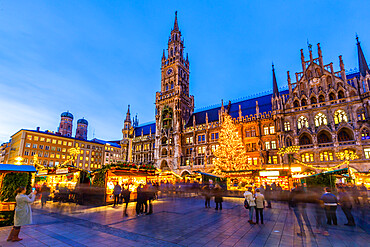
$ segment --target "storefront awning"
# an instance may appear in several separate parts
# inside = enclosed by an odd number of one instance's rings
[[[5,164],[0,164],[0,172],[36,172],[36,168],[34,166],[28,165],[23,165]]]
[[[196,173],[202,174],[202,175],[214,177],[219,178],[224,178],[224,176],[216,175],[217,174],[206,173],[198,171],[193,171]]]
[[[340,169],[331,171],[327,171],[325,172],[319,173],[304,177],[302,178],[316,177],[314,176],[325,175],[330,174],[334,175],[336,174],[340,175],[341,174],[346,173],[348,172],[348,168],[344,168]]]

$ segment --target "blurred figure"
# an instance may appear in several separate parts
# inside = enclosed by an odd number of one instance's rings
[[[311,229],[311,225],[306,212],[306,205],[304,200],[306,195],[305,194],[303,190],[303,188],[298,186],[297,183],[294,183],[289,198],[289,207],[292,208],[297,220],[298,224],[300,228],[300,232],[296,234],[299,236],[304,238],[305,234],[303,223],[303,219],[304,220],[307,226]]]
[[[339,195],[339,203],[342,209],[342,210],[346,217],[348,222],[344,225],[351,226],[355,226],[355,221],[353,216],[351,212],[352,208],[352,205],[350,197],[343,187],[340,187],[338,188],[339,192],[338,197]]]
[[[359,198],[360,194],[358,189],[357,186],[353,184],[351,188],[352,188],[352,196],[356,205],[360,205],[360,201]]]
[[[50,189],[51,188],[47,187],[46,183],[43,183],[42,187],[41,188],[41,207],[42,209],[44,205],[45,205],[50,194]]]
[[[155,192],[156,194],[155,187],[151,184],[150,183],[148,189],[147,194],[147,198],[149,206],[149,212],[146,214],[149,215],[153,213],[153,207],[152,202],[155,198]]]
[[[123,214],[124,216],[128,216],[127,211],[128,204],[130,200],[130,195],[131,191],[129,189],[129,184],[125,185],[127,186],[122,186],[122,193],[121,191],[122,200],[123,200],[125,204],[125,208]]]
[[[255,199],[252,193],[252,187],[249,187],[247,191],[245,191],[244,196],[248,203],[249,207],[249,221],[247,221],[251,224],[255,224],[255,222],[253,222],[253,212],[254,212],[256,208],[256,204]]]
[[[222,204],[223,200],[222,195],[222,189],[220,185],[218,184],[216,184],[214,190],[214,194],[216,206],[215,210],[219,210],[218,209],[222,210]]]
[[[321,195],[320,190],[322,189],[315,189],[313,194],[312,195],[312,200],[314,207],[315,216],[316,224],[316,230],[313,232],[318,233],[320,233],[325,236],[329,236],[329,234],[327,230],[327,226],[324,220],[325,218],[324,204],[323,203],[320,199]]]
[[[119,204],[120,197],[119,199],[121,192],[121,187],[118,182],[117,182],[114,188],[113,194],[114,198],[114,203],[113,207],[114,207]]]
[[[263,220],[263,216],[264,202],[265,199],[263,194],[261,194],[260,189],[257,189],[256,192],[255,196],[256,206],[256,224],[259,224],[259,217],[261,220],[261,224],[264,224]]]
[[[142,189],[142,202],[140,210],[141,215],[142,214],[147,214],[148,206],[148,185],[141,185],[143,186]]]
[[[141,183],[137,188],[137,195],[136,212],[136,216],[140,216],[141,215],[141,211],[143,200],[143,186]]]
[[[363,182],[359,188],[361,198],[362,196],[364,206],[366,206],[368,203],[368,192],[366,187]]]
[[[265,208],[271,208],[271,198],[272,190],[271,186],[266,183],[265,184],[265,195],[264,193],[267,203],[267,207]]]
[[[321,199],[324,203],[326,216],[327,220],[327,224],[330,225],[333,223],[335,225],[337,225],[337,220],[336,213],[337,205],[338,201],[336,196],[335,195],[331,193],[331,189],[328,187],[326,188],[325,189],[325,193],[321,196],[320,201]]]
[[[276,193],[276,191],[277,187],[275,182],[273,182],[271,186],[271,199],[275,201],[277,200]]]
[[[205,198],[205,208],[210,208],[210,207],[211,191],[209,185],[210,184],[206,184],[206,185],[202,187],[202,192]]]

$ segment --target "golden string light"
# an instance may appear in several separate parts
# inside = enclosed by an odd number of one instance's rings
[[[286,154],[291,154],[298,153],[299,149],[300,151],[300,146],[288,146],[290,147],[284,147],[278,149],[280,150],[276,153],[283,156]]]

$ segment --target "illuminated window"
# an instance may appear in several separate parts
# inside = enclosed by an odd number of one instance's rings
[[[324,151],[326,152],[321,152],[320,155],[320,161],[333,161],[333,153],[329,151]]]
[[[54,152],[53,154],[52,152],[50,155],[50,158],[54,158],[55,156]]]
[[[67,146],[65,145],[67,145],[67,141],[63,141],[63,145]]]
[[[264,128],[264,135],[268,135],[269,133],[269,129],[266,125]]]
[[[50,140],[52,139],[48,138],[47,137],[46,142],[50,143],[52,141]]]
[[[273,164],[278,164],[278,156],[273,156]]]
[[[34,136],[34,141],[38,141],[39,137],[38,136]]]
[[[365,109],[363,108],[359,108],[357,111],[357,115],[358,121],[362,121],[366,119],[365,114]]]
[[[190,160],[188,158],[186,161],[186,165],[189,166],[190,164]]]
[[[49,166],[53,166],[53,161],[49,161]]]
[[[254,165],[258,165],[258,158],[253,158],[253,163]]]
[[[67,157],[64,155],[61,156],[63,160],[64,159]]]
[[[287,122],[284,123],[284,130],[286,131],[290,131],[291,129],[290,124],[291,123],[287,121]]]
[[[72,146],[72,142],[68,142],[68,146]]]
[[[308,120],[306,117],[302,116],[300,117],[299,118],[297,122],[298,128],[299,129],[300,129],[304,127],[308,128],[309,127]]]
[[[364,149],[365,157],[366,159],[370,159],[370,148],[366,148]]]
[[[275,132],[275,126],[270,126],[270,134],[274,134]]]
[[[334,120],[335,124],[338,124],[344,121],[344,122],[348,122],[348,118],[345,112],[346,111],[341,110],[337,110],[336,112],[335,110],[334,116]]]
[[[53,144],[56,144],[57,142],[56,138],[55,140],[54,138],[52,141]]]
[[[56,158],[60,159],[58,158],[60,158],[60,154],[56,154]]]
[[[256,131],[254,127],[252,127],[251,130],[251,137],[255,137],[256,135]]]
[[[85,160],[88,161],[89,159],[89,157],[85,157]]]
[[[211,149],[212,147],[212,153],[217,149],[219,145],[212,145]]]
[[[271,147],[272,149],[276,149],[276,141],[271,141]]]
[[[305,154],[301,154],[301,158],[302,162],[314,162],[314,158],[313,153],[303,153]]]
[[[44,137],[40,137],[40,141],[44,142],[45,140],[45,138]]]
[[[248,164],[251,165],[253,164],[252,161],[253,163],[252,158],[248,158]]]
[[[27,139],[30,140],[32,140],[32,136],[31,135],[27,135]]]
[[[80,160],[82,161],[83,160],[83,156],[80,156]]]
[[[369,131],[367,129],[363,129],[361,132],[361,136],[362,140],[365,140],[370,139]]]
[[[321,125],[327,125],[327,119],[326,115],[325,115],[322,113],[318,113],[315,117],[315,126],[318,127]]]
[[[66,148],[62,148],[62,152],[66,152]]]
[[[200,147],[198,147],[198,154],[204,154],[205,152],[206,147],[204,146]]]
[[[26,143],[25,147],[26,146],[28,148],[32,147],[31,146],[31,144],[30,143]]]
[[[265,146],[266,150],[269,150],[270,148],[270,142],[265,142]]]

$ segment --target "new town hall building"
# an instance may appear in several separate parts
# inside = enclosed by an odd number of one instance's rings
[[[342,162],[335,157],[336,152],[348,149],[355,151],[360,158],[350,163],[359,171],[369,171],[370,164],[370,72],[358,39],[357,43],[359,66],[359,72],[347,74],[343,60],[339,55],[339,71],[335,71],[332,62],[328,64],[324,63],[320,44],[317,44],[317,58],[313,54],[312,47],[309,47],[309,55],[307,59],[301,49],[302,71],[291,75],[287,71],[288,90],[279,91],[274,69],[272,68],[273,93],[231,103],[221,104],[221,106],[194,112],[194,96],[189,93],[189,70],[190,66],[188,55],[184,53],[184,45],[176,15],[173,29],[170,34],[167,52],[163,51],[161,63],[161,90],[157,92],[155,102],[156,107],[155,123],[138,126],[137,121],[131,122],[129,109],[124,123],[122,145],[123,159],[137,163],[154,163],[158,168],[171,170],[179,174],[201,171],[212,172],[214,157],[213,152],[217,148],[221,122],[221,114],[226,113],[232,117],[238,127],[249,157],[248,163],[262,167],[274,164],[286,164],[288,161],[277,154],[278,148],[296,145],[301,147],[296,157],[303,162],[318,166],[333,166]]]

